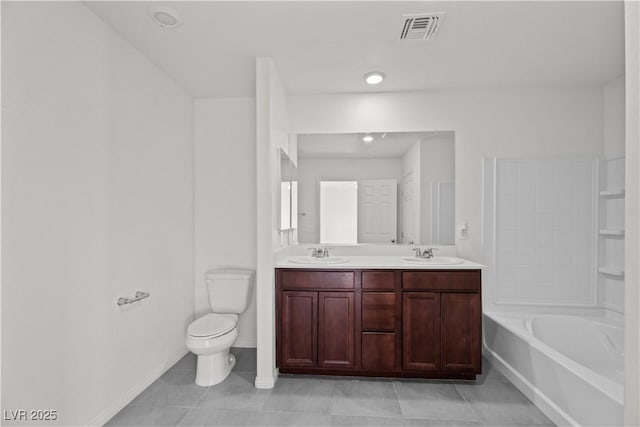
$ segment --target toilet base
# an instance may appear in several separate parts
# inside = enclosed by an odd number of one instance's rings
[[[198,355],[197,360],[196,377],[195,382],[197,385],[206,387],[217,384],[225,380],[235,365],[236,359],[234,355],[229,353],[229,349],[212,355]]]

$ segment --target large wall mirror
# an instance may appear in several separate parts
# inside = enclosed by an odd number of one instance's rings
[[[331,134],[298,134],[298,239],[299,243],[344,244],[379,243],[453,245],[455,237],[454,229],[455,199],[454,131],[428,131],[424,132],[406,132]]]

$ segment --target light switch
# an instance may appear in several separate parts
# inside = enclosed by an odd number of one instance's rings
[[[468,237],[468,224],[465,222],[459,226],[459,230],[458,235],[459,240],[466,240]]]

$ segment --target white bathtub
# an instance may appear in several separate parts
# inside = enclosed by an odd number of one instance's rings
[[[493,364],[553,421],[559,425],[610,426],[623,424],[623,377],[624,351],[623,327],[603,317],[586,316],[489,312],[484,314],[484,332],[483,341],[485,354]]]

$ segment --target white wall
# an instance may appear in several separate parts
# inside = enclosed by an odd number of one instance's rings
[[[78,2],[2,2],[2,95],[3,113],[2,202],[3,208],[2,407],[6,409],[57,409],[59,425],[82,425],[103,423],[186,352],[183,336],[193,316],[193,195],[192,101],[180,88]],[[150,291],[150,298],[121,310],[116,304],[118,296],[131,296],[138,290]]]
[[[269,58],[257,58],[256,65],[256,201],[257,226],[256,259],[256,315],[258,320],[257,327],[257,373],[255,384],[257,388],[273,388],[278,374],[275,362],[275,307],[274,252],[281,247],[278,212],[279,206],[278,192],[280,187],[279,177],[280,149],[287,151],[289,144],[289,122],[286,101],[286,94],[273,60]]]
[[[312,95],[289,96],[290,131],[297,133],[327,133],[440,130],[454,130],[455,136],[456,224],[467,222],[469,226],[469,240],[456,240],[459,255],[476,261],[482,261],[481,211],[482,157],[599,156],[603,154],[603,92],[600,87],[589,88],[487,89],[408,93]]]
[[[608,158],[624,156],[625,148],[625,81],[624,76],[622,76],[608,83],[603,87],[604,97],[604,133],[605,155]]]
[[[298,210],[306,214],[299,217],[299,223],[298,240],[302,243],[319,243],[319,200],[318,189],[320,180],[334,180],[355,181],[365,179],[395,179],[400,183],[402,175],[402,164],[399,158],[376,159],[356,158],[343,159],[331,158],[298,158],[298,175],[299,189]]]
[[[195,101],[195,128],[194,135],[195,157],[195,310],[197,316],[211,311],[204,276],[209,269],[229,267],[256,268],[256,195],[255,98],[236,98],[231,99],[204,99]],[[240,316],[238,338],[234,346],[243,347],[256,347],[255,291],[253,301],[244,314]]]
[[[627,1],[625,5],[625,144],[626,170],[625,241],[625,369],[625,425],[640,425],[640,255],[640,2]]]

